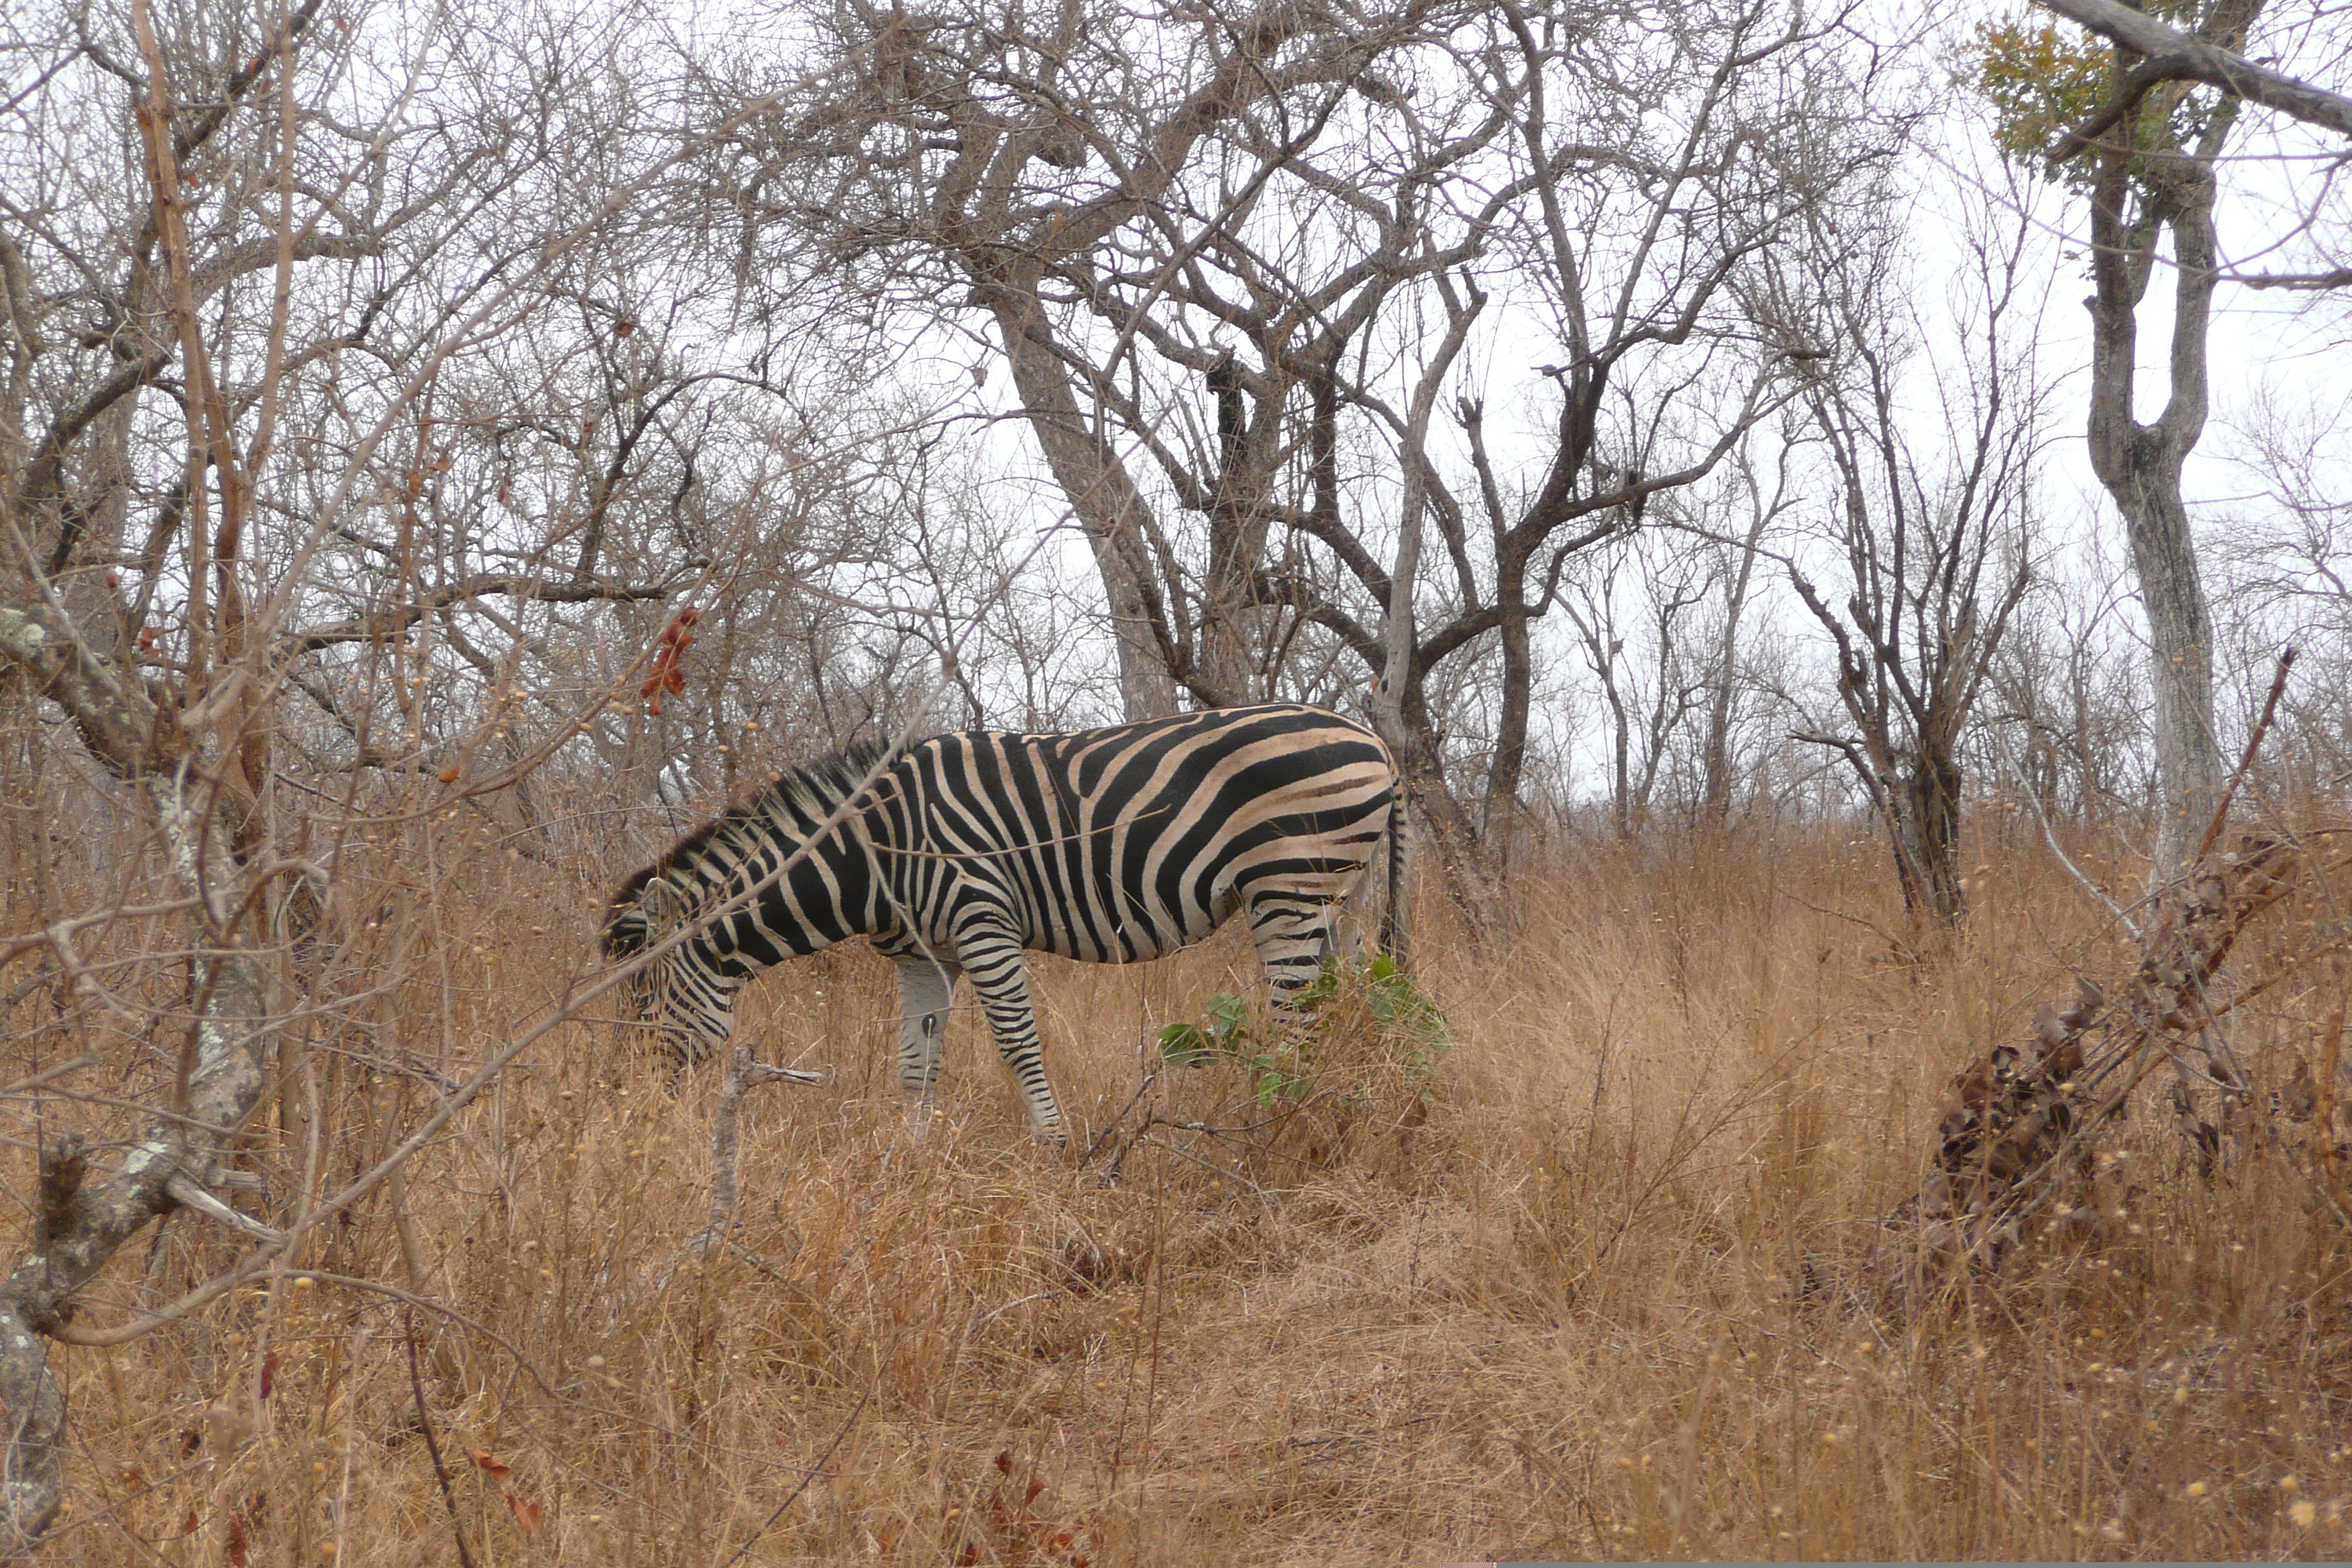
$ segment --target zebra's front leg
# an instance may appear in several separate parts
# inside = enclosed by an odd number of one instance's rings
[[[928,1134],[934,1117],[933,1090],[940,1069],[949,1006],[960,966],[947,960],[916,952],[897,959],[900,1008],[898,1068],[902,1089],[909,1098],[907,1128],[911,1142],[921,1142]]]
[[[1001,1055],[1018,1083],[1035,1138],[1060,1146],[1065,1142],[1061,1114],[1043,1067],[1042,1047],[1029,992],[1023,948],[1015,937],[990,935],[965,940],[960,956],[982,1005]]]

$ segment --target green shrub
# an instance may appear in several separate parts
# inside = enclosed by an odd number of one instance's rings
[[[1451,1027],[1440,1006],[1384,953],[1366,963],[1327,958],[1318,977],[1298,994],[1298,1006],[1312,1023],[1293,1030],[1235,994],[1220,994],[1213,999],[1205,1022],[1171,1024],[1160,1033],[1160,1050],[1170,1064],[1196,1069],[1223,1062],[1241,1068],[1257,1103],[1268,1110],[1301,1100],[1322,1079],[1351,1068],[1358,1081],[1336,1087],[1344,1103],[1368,1103],[1381,1097],[1383,1079],[1417,1094],[1452,1044]]]

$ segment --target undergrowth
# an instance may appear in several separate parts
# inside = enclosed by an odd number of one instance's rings
[[[2310,1130],[2270,1111],[2343,996],[2335,970],[2298,971],[2231,1015],[2232,1045],[2258,1089],[2208,1175],[2153,1093],[2105,1138],[2066,1224],[2028,1235],[1993,1268],[1958,1265],[1885,1220],[1921,1188],[1953,1071],[2117,953],[2088,900],[2032,846],[1983,845],[1968,924],[1924,961],[1897,954],[1874,845],[1824,837],[1712,848],[1581,846],[1515,867],[1509,924],[1475,941],[1433,924],[1412,974],[1334,964],[1309,999],[1321,1026],[1294,1042],[1255,1011],[1254,964],[1237,937],[1150,967],[1035,966],[1047,1058],[1076,1128],[1066,1155],[1031,1146],[1009,1081],[968,1009],[950,1023],[940,1131],[908,1146],[889,1059],[890,966],[850,947],[779,971],[748,993],[749,1036],[769,1058],[827,1070],[824,1086],[756,1088],[742,1108],[741,1197],[724,1247],[688,1246],[708,1221],[713,1069],[673,1097],[652,1064],[614,1061],[604,1026],[562,1031],[416,1159],[402,1194],[373,1198],[286,1275],[121,1348],[60,1351],[80,1445],[58,1561],[383,1564],[456,1561],[455,1531],[478,1563],[1310,1563],[1548,1557],[2329,1557],[2347,1549],[2347,1247],[2310,1173]],[[593,889],[503,870],[444,890],[434,918],[460,930],[444,990],[404,996],[368,1039],[321,1040],[323,1182],[371,1162],[438,1093],[434,1079],[509,1036],[582,961]],[[90,1321],[176,1294],[236,1255],[236,1238],[181,1215],[92,1291]],[[303,1178],[275,1122],[254,1129],[250,1163],[282,1205]],[[2264,934],[2241,963],[2277,965],[2327,934],[2308,912]],[[24,1151],[10,1152],[9,1202],[31,1190]]]

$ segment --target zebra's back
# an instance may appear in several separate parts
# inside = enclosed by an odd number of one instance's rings
[[[976,918],[1007,920],[1025,946],[1088,961],[1127,962],[1160,956],[1203,937],[1252,897],[1327,904],[1347,893],[1378,852],[1397,782],[1386,747],[1364,727],[1319,709],[1277,703],[1062,734],[968,731],[938,736],[915,746],[892,767],[893,784],[867,823],[894,907],[917,917],[904,937],[919,945],[955,941],[957,926]]]

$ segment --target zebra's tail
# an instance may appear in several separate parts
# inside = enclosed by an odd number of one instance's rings
[[[1407,793],[1401,778],[1394,788],[1389,809],[1387,833],[1389,849],[1387,897],[1381,931],[1380,947],[1401,969],[1408,965],[1409,933],[1405,918]]]

